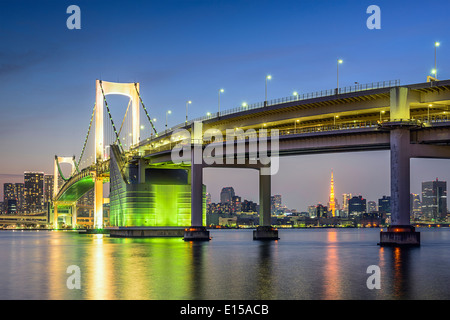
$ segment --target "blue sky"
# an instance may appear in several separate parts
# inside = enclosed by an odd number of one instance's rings
[[[95,97],[95,80],[139,82],[143,100],[152,117],[157,118],[157,129],[164,130],[165,112],[169,109],[173,111],[168,120],[169,126],[184,122],[186,100],[191,100],[189,118],[195,118],[217,110],[217,89],[224,88],[221,100],[221,110],[264,100],[265,74],[273,75],[268,87],[268,99],[289,96],[293,91],[306,92],[334,88],[336,84],[336,59],[341,58],[345,61],[340,68],[340,82],[342,86],[378,81],[400,79],[402,84],[424,82],[434,64],[434,41],[442,42],[438,50],[438,74],[442,80],[450,77],[448,53],[450,49],[447,14],[450,8],[448,1],[275,1],[271,0],[249,1],[234,0],[218,1],[165,0],[158,1],[8,1],[0,0],[0,174],[22,174],[26,169],[52,173],[53,155],[80,155]],[[330,172],[334,169],[337,193],[363,193],[370,201],[389,193],[389,161],[388,152],[287,158],[282,161],[279,175],[273,178],[273,192],[282,194],[288,206],[304,210],[307,205],[326,201]],[[256,200],[257,182],[250,173],[242,175],[240,171],[222,171],[206,171],[205,182],[216,200],[222,186],[234,186],[238,194]],[[433,162],[431,173],[427,161],[418,163],[412,178],[412,191],[420,192],[420,181],[438,178],[446,181],[447,161]],[[67,6],[77,4],[81,10],[81,30],[70,30],[66,28]],[[381,30],[368,30],[366,8],[373,3],[381,7]],[[126,99],[110,97],[109,101],[119,124],[126,107]],[[383,174],[375,174],[371,167],[380,169]],[[316,170],[303,170],[311,166]]]

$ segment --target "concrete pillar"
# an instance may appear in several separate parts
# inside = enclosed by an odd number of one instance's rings
[[[259,171],[259,201],[260,205],[259,209],[260,219],[260,226],[271,226],[271,175],[261,175],[261,168]]]
[[[260,205],[259,209],[260,221],[260,225],[253,232],[253,240],[278,240],[278,230],[273,228],[271,225],[271,175],[267,175],[262,174],[263,168],[259,168],[259,201]]]
[[[420,245],[420,233],[415,231],[414,227],[410,225],[410,161],[411,155],[410,132],[411,127],[408,123],[410,119],[410,105],[408,101],[408,88],[399,87],[391,89],[390,96],[390,108],[391,114],[390,123],[386,126],[390,128],[391,184],[391,223],[386,232],[380,232],[380,241],[379,245],[386,246],[415,246]]]
[[[210,233],[203,224],[203,162],[201,152],[201,144],[194,142],[194,147],[191,148],[191,167],[190,171],[191,193],[191,226],[185,229],[184,236],[184,241],[201,241],[210,240]]]
[[[202,164],[192,164],[191,169],[191,226],[202,226],[203,208],[203,168]]]
[[[410,225],[410,156],[409,151],[410,137],[410,133],[409,129],[403,128],[395,128],[390,133],[391,172],[391,211],[392,225]]]

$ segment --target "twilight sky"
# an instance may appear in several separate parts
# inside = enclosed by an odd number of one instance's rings
[[[140,83],[142,97],[159,130],[164,130],[166,110],[173,110],[168,119],[169,126],[183,122],[185,117],[185,101],[190,99],[189,118],[195,118],[217,110],[217,90],[224,87],[225,91],[221,96],[221,110],[237,107],[243,102],[252,103],[264,100],[265,74],[273,75],[268,87],[268,99],[289,96],[295,90],[301,93],[334,88],[336,84],[336,58],[345,60],[340,67],[340,82],[342,86],[378,81],[400,79],[402,84],[424,82],[434,66],[434,41],[440,41],[437,58],[439,79],[450,78],[448,19],[449,1],[364,1],[243,0],[77,1],[10,1],[0,0],[0,182],[23,180],[23,171],[32,170],[52,173],[54,155],[79,157],[95,100],[95,79]],[[363,152],[290,157],[281,159],[279,172],[272,180],[273,194],[282,194],[284,204],[303,211],[309,205],[327,202],[331,169],[334,169],[336,194],[340,203],[342,193],[360,194],[371,201],[389,193],[389,152]],[[206,169],[204,182],[216,202],[223,186],[231,186],[244,198],[257,201],[258,187],[256,171],[246,170]],[[449,181],[448,160],[412,160],[411,191],[419,194],[421,181],[437,179]],[[81,30],[70,30],[66,28],[67,6],[77,4],[81,10]],[[381,8],[381,30],[368,30],[366,8],[373,3]],[[126,108],[127,98],[107,96],[115,122],[120,123]]]

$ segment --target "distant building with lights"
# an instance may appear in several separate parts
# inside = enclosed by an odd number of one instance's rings
[[[436,221],[442,221],[446,219],[447,213],[447,198],[446,181],[440,181],[437,179],[433,181],[422,182],[422,213],[425,218]]]

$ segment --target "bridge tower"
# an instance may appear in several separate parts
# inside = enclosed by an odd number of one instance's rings
[[[140,133],[139,102],[140,102],[138,93],[139,89],[139,83],[119,83],[96,80],[96,98],[95,121],[95,150],[96,164],[100,164],[105,160],[104,129],[104,104],[106,95],[115,94],[128,96],[131,100],[132,124],[132,145],[139,143]],[[103,228],[103,186],[104,180],[99,173],[92,176],[95,182],[94,187],[94,228],[100,229]]]
[[[69,157],[61,157],[55,155],[54,161],[53,190],[53,198],[55,199],[57,195],[59,190],[59,186],[58,179],[59,176],[64,177],[60,167],[60,163],[67,163],[71,165],[71,177],[75,173],[76,167],[75,156]],[[52,221],[54,228],[58,228],[58,206],[60,203],[55,200],[53,202],[53,217]],[[72,225],[75,226],[77,217],[76,216],[76,204],[71,202],[72,210]]]

